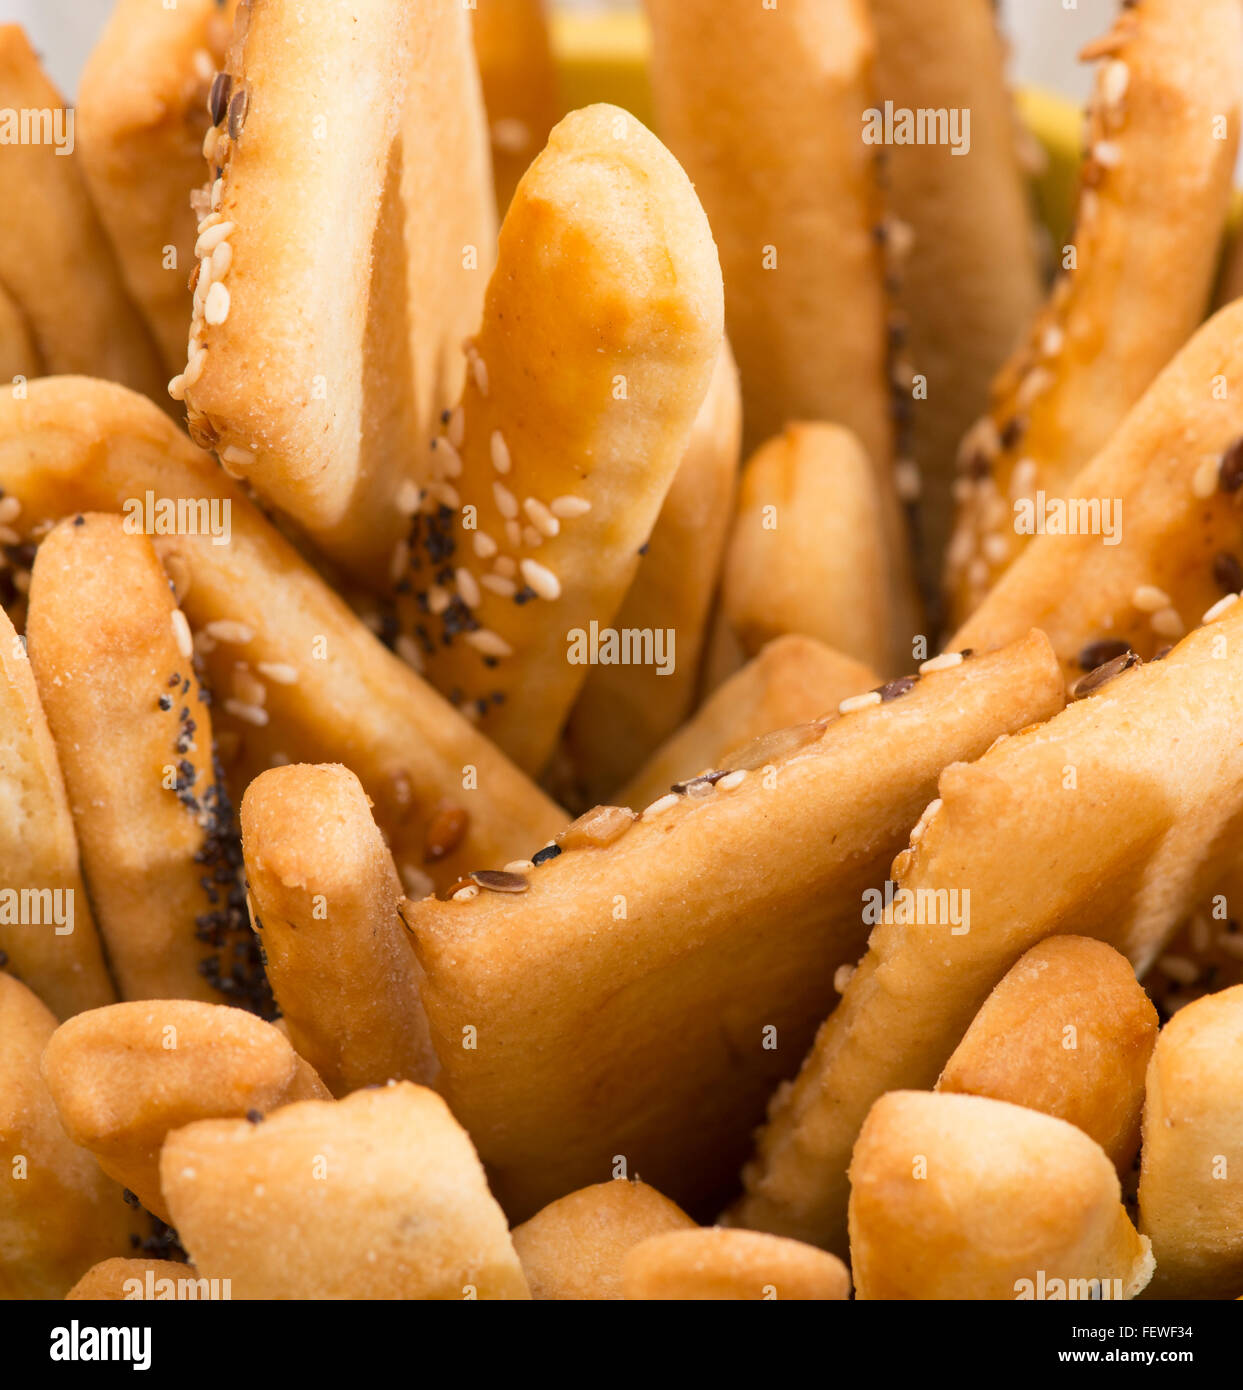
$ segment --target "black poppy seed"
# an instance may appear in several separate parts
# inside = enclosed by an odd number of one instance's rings
[[[1229,594],[1243,592],[1243,565],[1233,553],[1221,552],[1214,557],[1212,571],[1215,580],[1224,593]]]
[[[161,694],[158,699],[158,705],[161,711],[169,711],[172,707],[172,702],[171,697],[166,694]]]
[[[175,672],[169,679],[166,686],[170,689],[180,684],[181,680],[180,674]]]
[[[495,668],[499,663],[499,659],[492,656],[483,656],[483,664],[489,668]]]
[[[77,515],[74,520],[74,527],[82,527],[85,523],[85,519],[83,515]]]
[[[140,1206],[139,1199],[133,1191],[127,1188],[123,1188],[122,1193],[122,1199],[128,1207],[136,1209]]]
[[[542,864],[559,856],[562,852],[561,846],[553,844],[545,847],[534,854],[531,859],[532,865],[537,867]]]
[[[537,598],[537,593],[529,586],[525,585],[515,591],[512,601],[520,607],[531,601]],[[644,553],[641,549],[640,554]]]
[[[263,1122],[265,1118],[263,1114],[256,1109],[251,1109],[246,1112],[246,1120],[253,1125],[256,1125]]]
[[[650,541],[645,541],[639,548],[638,553],[641,557],[647,555],[650,545]]]
[[[1006,450],[1013,449],[1021,440],[1025,427],[1023,422],[1017,417],[1013,417],[1002,426],[999,435],[1001,447]]]
[[[1232,495],[1243,486],[1243,436],[1233,442],[1225,451],[1219,464],[1219,485],[1222,491]]]

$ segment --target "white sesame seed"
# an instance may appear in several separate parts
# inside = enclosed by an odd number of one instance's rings
[[[220,243],[226,241],[235,228],[235,223],[230,221],[222,221],[210,226],[205,230],[201,230],[194,249],[195,258],[201,259],[211,254]]]
[[[168,384],[167,390],[170,397],[175,400],[180,401],[184,401],[184,385],[185,383],[184,374],[179,374],[171,379]]]
[[[417,672],[421,673],[425,670],[425,665],[422,652],[413,638],[408,634],[403,633],[398,635],[395,645],[395,650],[400,659]]]
[[[882,704],[882,695],[877,691],[871,691],[864,694],[848,698],[840,702],[838,708],[838,713],[844,715]]]
[[[523,873],[531,871],[535,867],[532,861],[528,859],[519,859],[506,863],[503,867],[503,872],[514,873]]]
[[[489,377],[486,364],[478,352],[473,352],[471,361],[473,377],[477,389],[482,397],[487,398],[489,394]]]
[[[518,571],[517,561],[508,556],[497,556],[493,563],[493,570],[497,575],[507,578],[516,578]]]
[[[1041,334],[1041,349],[1047,357],[1055,357],[1059,355],[1064,347],[1065,337],[1063,329],[1058,324],[1048,324]]]
[[[1099,79],[1101,95],[1108,106],[1117,106],[1125,97],[1130,85],[1130,71],[1126,62],[1119,59],[1113,59],[1102,66]]]
[[[496,505],[503,518],[510,520],[517,518],[519,510],[518,504],[513,494],[501,482],[493,482],[493,494]]]
[[[213,281],[221,280],[230,268],[233,257],[233,250],[231,244],[227,241],[222,241],[211,254],[210,263],[211,274]]]
[[[267,691],[264,683],[243,666],[239,666],[233,673],[233,695],[242,703],[261,708],[266,704]]]
[[[487,574],[480,577],[480,582],[483,587],[503,598],[511,598],[517,593],[517,586],[514,580],[495,574]]]
[[[255,463],[256,455],[253,451],[234,445],[229,445],[221,453],[222,460],[227,463],[242,467]]]
[[[1141,585],[1134,590],[1132,596],[1132,605],[1143,612],[1154,613],[1159,610],[1171,606],[1171,601],[1168,595],[1161,589],[1153,585]]]
[[[427,595],[428,610],[435,616],[443,614],[451,604],[451,596],[446,589],[438,585],[434,585],[429,588]]]
[[[213,212],[217,212],[221,208],[223,199],[223,178],[217,178],[212,185],[210,195],[210,207]]]
[[[504,523],[507,542],[511,548],[516,549],[520,548],[523,542],[523,535],[522,528],[516,520],[509,520]]]
[[[573,495],[563,495],[554,499],[550,505],[550,509],[554,516],[564,519],[571,519],[580,517],[591,511],[592,505],[589,500]]]
[[[483,655],[501,658],[513,655],[511,646],[499,635],[487,629],[479,629],[465,634],[463,639]]]
[[[968,566],[967,579],[970,586],[975,589],[983,589],[987,586],[989,578],[989,571],[987,563],[982,559],[977,558]]]
[[[455,479],[461,477],[463,465],[460,456],[446,436],[437,440],[435,452],[439,465],[441,478]]]
[[[455,511],[461,507],[460,495],[457,490],[449,483],[445,481],[439,480],[428,484],[426,491],[429,498]]]
[[[1205,500],[1214,495],[1219,485],[1220,459],[1216,457],[1205,457],[1193,474],[1192,487],[1193,494],[1197,499]]]
[[[522,527],[521,534],[522,543],[529,549],[538,549],[543,545],[544,537],[535,527],[529,525]]]
[[[215,211],[209,213],[200,220],[197,225],[197,231],[200,235],[210,228],[222,224],[223,218]]]
[[[1009,547],[1004,537],[999,534],[990,534],[983,539],[982,546],[982,551],[986,560],[994,566],[999,566],[1005,563],[1009,555]]]
[[[836,968],[833,981],[835,992],[842,995],[848,986],[856,970],[857,966],[847,963]]]
[[[1206,625],[1218,620],[1238,602],[1240,594],[1231,594],[1225,596],[1213,605],[1204,613],[1201,622]]]
[[[399,581],[409,565],[410,551],[408,543],[404,540],[400,540],[395,544],[390,557],[389,574],[390,582],[395,584]]]
[[[1155,634],[1173,640],[1179,640],[1185,634],[1186,628],[1178,611],[1171,606],[1162,609],[1153,614],[1150,619],[1150,626]]]
[[[561,585],[556,575],[550,569],[526,557],[520,562],[520,571],[525,582],[542,600],[557,600],[561,595]]]
[[[399,486],[395,499],[395,505],[398,512],[404,516],[412,516],[418,511],[420,503],[420,492],[418,486],[410,479],[404,479]]]
[[[474,534],[472,543],[475,554],[482,559],[489,559],[496,555],[498,548],[494,539],[486,532],[479,531]]]
[[[452,894],[452,900],[460,902],[470,901],[479,895],[479,888],[473,884],[464,885],[464,886]]]
[[[500,430],[492,431],[490,442],[490,452],[492,465],[499,474],[506,475],[511,471],[512,461],[508,447]]]
[[[204,657],[215,651],[217,642],[203,629],[193,635],[193,644],[194,650]]]
[[[15,521],[21,512],[21,502],[17,497],[9,495],[0,498],[0,524],[8,525]]]
[[[1158,967],[1165,975],[1179,983],[1186,985],[1192,984],[1198,979],[1199,969],[1194,963],[1185,957],[1174,955],[1167,955],[1159,958]]]
[[[174,609],[171,616],[171,623],[173,635],[179,651],[182,657],[188,659],[193,655],[194,648],[193,639],[188,621],[184,613],[179,609]]]
[[[1120,165],[1122,157],[1121,147],[1114,141],[1098,141],[1092,150],[1092,155],[1098,165],[1107,169],[1113,169]]]
[[[913,459],[901,459],[896,464],[894,470],[895,489],[900,500],[906,502],[913,502],[918,500],[922,492],[922,476],[918,466]]]
[[[1011,498],[1016,499],[1027,496],[1033,491],[1037,479],[1038,469],[1035,461],[1026,457],[1015,464],[1011,477]]]
[[[0,544],[9,545],[16,545],[20,544],[21,539],[18,533],[11,528],[0,526]]]
[[[465,567],[455,570],[455,579],[458,592],[464,603],[472,609],[479,605],[482,597],[479,584],[474,575]]]
[[[204,304],[204,317],[207,323],[212,326],[219,326],[227,322],[230,306],[230,295],[226,286],[220,283],[212,284]]]
[[[1025,409],[1054,384],[1055,378],[1051,372],[1042,367],[1036,367],[1028,373],[1022,381],[1016,394],[1016,405],[1021,410]]]
[[[919,668],[919,674],[929,674],[954,668],[963,663],[964,658],[961,652],[947,652],[930,659],[921,664]]]
[[[560,530],[560,523],[547,506],[536,498],[526,498],[523,503],[523,508],[530,520],[543,535],[550,538],[557,536]]]
[[[670,793],[659,798],[648,806],[641,814],[648,817],[659,815],[678,804],[679,798],[676,794]]]
[[[455,450],[460,450],[464,441],[465,431],[465,423],[464,410],[461,406],[457,406],[451,411],[447,426],[447,438]]]
[[[191,355],[182,377],[182,383],[183,389],[195,385],[202,375],[207,359],[207,350],[199,346]]]
[[[727,792],[737,788],[747,778],[747,772],[743,770],[736,770],[730,772],[716,784],[719,791]]]
[[[299,675],[297,668],[290,664],[278,662],[258,662],[255,667],[265,679],[273,683],[281,685],[293,685],[298,683]]]
[[[253,629],[242,622],[222,619],[207,623],[204,630],[216,641],[226,643],[244,645],[252,641],[254,637]]]

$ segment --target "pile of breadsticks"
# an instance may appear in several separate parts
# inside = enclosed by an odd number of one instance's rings
[[[1131,0],[1084,58],[1096,64],[1074,228],[1041,248],[1029,200],[1029,161],[989,0],[647,0],[656,134],[615,105],[564,114],[539,0],[118,1],[69,110],[19,29],[0,29],[0,1297],[469,1299],[1230,1298],[1243,1295],[1243,310],[1243,252],[1220,279],[1243,97],[1243,11],[1235,0]]]

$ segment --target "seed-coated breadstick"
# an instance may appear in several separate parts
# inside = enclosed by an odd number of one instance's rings
[[[77,128],[85,176],[130,294],[145,315],[161,351],[166,373],[171,376],[185,365],[192,299],[186,283],[193,267],[198,220],[191,208],[190,192],[202,181],[203,141],[209,127],[209,94],[227,48],[238,0],[179,0],[175,7],[146,0],[119,0],[82,72],[77,105]]]
[[[489,1191],[469,1137],[435,1093],[408,1083],[360,1091],[339,1102],[308,1101],[283,1108],[258,1124],[229,1120],[202,1121],[170,1134],[161,1155],[161,1181],[179,1232],[198,1272],[209,1277],[230,1278],[235,1299],[528,1299],[529,1293],[502,1213]]]
[[[0,971],[0,1161],[5,1179],[0,1184],[0,1299],[59,1299],[95,1262],[130,1250],[131,1217],[120,1188],[104,1175],[93,1157],[67,1138],[39,1070],[40,1053],[58,1026],[55,1018],[27,987]]]
[[[741,431],[741,408],[737,372],[727,341],[723,342],[709,389],[638,570],[613,624],[618,631],[673,633],[666,646],[667,663],[594,665],[587,675],[567,727],[567,742],[588,801],[602,799],[635,773],[649,755],[682,724],[691,709],[700,670],[713,594],[718,580],[736,493]]]
[[[904,225],[911,247],[902,262],[897,300],[907,326],[906,352],[914,371],[926,378],[926,395],[912,402],[910,450],[921,472],[920,527],[925,579],[935,587],[953,522],[953,486],[958,445],[966,429],[988,409],[990,383],[1035,314],[1041,299],[1031,202],[1020,165],[1018,123],[1006,83],[1004,46],[991,0],[869,0],[877,37],[875,88],[878,110],[889,101],[898,112],[944,112],[958,122],[959,144],[943,137],[936,144],[891,144],[884,150],[888,204]]]
[[[261,1116],[293,1101],[328,1098],[328,1092],[313,1069],[277,1028],[239,1009],[187,1000],[173,999],[123,1003],[81,1014],[57,1029],[43,1053],[42,1073],[68,1136],[95,1156],[103,1170],[137,1195],[143,1206],[166,1222],[171,1218],[159,1186],[159,1152],[167,1133],[199,1119]]]
[[[844,1264],[835,1256],[795,1241],[756,1232],[709,1228],[655,1235],[633,1249],[623,1260],[622,1286],[626,1300],[841,1301],[850,1297],[850,1275]]]
[[[65,1295],[65,1301],[124,1301],[140,1298],[204,1300],[211,1296],[209,1283],[205,1280],[200,1281],[191,1265],[171,1261],[114,1257],[92,1266]]]
[[[616,795],[621,805],[644,806],[661,796],[677,781],[726,764],[729,754],[772,731],[807,722],[835,709],[841,701],[876,688],[879,679],[866,667],[807,636],[791,635],[772,640],[742,669],[721,685]]]
[[[247,878],[270,981],[295,1049],[313,1065],[336,1096],[393,1079],[431,1083],[437,1070],[420,999],[420,973],[398,912],[404,893],[391,855],[371,815],[368,799],[356,776],[343,767],[296,765],[268,770],[249,785],[241,805],[241,821]]]
[[[1151,1237],[1158,1268],[1150,1292],[1156,1298],[1237,1298],[1243,1288],[1243,1186],[1239,1172],[1243,1117],[1243,986],[1235,986],[1186,1005],[1161,1031],[1148,1069],[1139,1200],[1141,1229]]]
[[[40,545],[31,581],[28,632],[31,665],[60,759],[86,878],[121,994],[127,999],[182,998],[219,1002],[228,998],[265,1012],[271,1003],[257,947],[249,935],[241,877],[241,854],[231,804],[214,757],[210,709],[194,668],[188,625],[149,540],[126,532],[121,517],[91,513],[60,522]]]
[[[622,1300],[622,1262],[628,1251],[650,1237],[661,1233],[695,1228],[695,1223],[680,1208],[643,1182],[615,1179],[573,1192],[548,1205],[512,1232],[513,1241],[534,1300]]]
[[[1074,1124],[1102,1147],[1124,1177],[1129,1171],[1139,1146],[1145,1072],[1157,1034],[1157,1014],[1125,957],[1101,941],[1075,936],[1054,936],[1027,951],[995,987],[943,1069],[937,1083],[937,1091],[985,1096],[1038,1110]]]
[[[1007,650],[893,685],[845,712],[758,741],[709,778],[700,778],[649,806],[637,821],[624,809],[597,810],[569,828],[531,871],[476,875],[452,900],[412,903],[403,912],[426,974],[424,1001],[442,1071],[440,1089],[475,1140],[510,1217],[520,1221],[555,1197],[619,1172],[618,1160],[690,1211],[714,1212],[733,1187],[750,1131],[775,1083],[793,1073],[834,995],[834,972],[860,949],[867,935],[865,891],[880,889],[889,863],[949,761],[978,756],[1000,734],[1053,714],[1064,700],[1060,676],[1043,636],[1037,634]]]
[[[951,646],[987,649],[1037,625],[1050,637],[1070,681],[1129,647],[1147,659],[1198,624],[1204,614],[1243,588],[1243,544],[1238,497],[1243,481],[1243,305],[1224,308],[1189,341],[1129,413],[1109,443],[1075,479],[1072,490],[1081,503],[1077,534],[1046,533],[1033,541],[954,637]]]
[[[163,375],[158,355],[145,323],[128,297],[80,170],[72,113],[46,76],[20,25],[0,25],[0,107],[28,124],[28,139],[6,141],[0,175],[0,279],[21,310],[44,371],[54,373],[78,372],[124,383],[155,398],[163,397]]]
[[[855,1147],[850,1170],[850,1256],[858,1299],[1007,1300],[1057,1297],[1128,1299],[1144,1288],[1153,1274],[1153,1255],[1148,1240],[1136,1232],[1122,1204],[1118,1175],[1101,1148],[1073,1125],[1033,1110],[992,1099],[897,1090],[873,1105]]]
[[[264,498],[295,519],[325,550],[363,578],[379,582],[405,521],[395,504],[400,489],[424,477],[436,415],[453,401],[462,378],[459,343],[476,325],[495,243],[495,212],[485,121],[467,14],[458,0],[344,0],[295,8],[277,0],[247,0],[240,10],[213,127],[203,146],[209,169],[199,231],[188,359],[169,391],[185,401],[191,435],[245,475]]]
[[[56,751],[39,698],[26,650],[5,613],[0,610],[0,885],[17,900],[17,913],[7,908],[0,930],[0,948],[7,969],[23,980],[60,1019],[113,1002],[116,996],[106,968],[93,915],[82,883],[77,843]],[[21,913],[23,889],[28,893],[26,914]]]
[[[153,537],[170,574],[178,578],[181,601],[205,660],[208,682],[215,693],[213,723],[234,796],[275,761],[341,762],[356,772],[371,798],[409,893],[426,892],[428,880],[446,884],[480,863],[504,862],[562,828],[567,817],[368,631],[225,475],[151,404],[117,387],[78,378],[33,382],[24,401],[0,391],[0,488],[20,499],[23,510],[14,525],[27,537],[35,525],[83,509],[146,511],[145,501],[196,503],[199,510],[180,533]],[[228,502],[226,544],[208,532],[203,513]]]
[[[852,1147],[871,1104],[886,1091],[932,1084],[996,984],[1025,951],[1056,932],[1103,939],[1127,956],[1141,976],[1177,925],[1234,855],[1231,827],[1243,810],[1243,749],[1236,732],[1243,717],[1243,614],[1193,633],[1162,661],[1118,675],[1044,725],[1001,742],[974,765],[946,768],[938,792],[891,869],[896,894],[792,1087],[776,1097],[744,1177],[747,1193],[730,1215],[738,1225],[788,1234],[839,1250],[845,1243],[846,1173]]]
[[[990,414],[964,439],[959,519],[946,561],[950,621],[961,624],[1022,549],[1028,537],[1015,529],[1012,505],[1016,499],[1059,499],[1078,492],[1077,474],[1108,441],[1125,415],[1199,324],[1208,303],[1231,194],[1243,88],[1243,15],[1234,0],[1209,0],[1190,8],[1180,0],[1149,0],[1122,11],[1112,32],[1085,51],[1103,60],[1096,76],[1075,233],[1062,254],[1063,272],[1025,342],[998,375]]]
[[[563,119],[519,185],[505,219],[481,328],[469,347],[471,374],[437,451],[440,471],[396,556],[429,677],[439,690],[476,717],[482,730],[524,770],[536,774],[546,763],[590,664],[593,627],[609,627],[621,605],[688,441],[720,351],[723,309],[720,268],[708,223],[688,178],[667,150],[632,116],[612,106],[592,106]]]

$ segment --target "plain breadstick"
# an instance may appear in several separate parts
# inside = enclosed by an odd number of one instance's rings
[[[307,1101],[284,1107],[260,1124],[234,1120],[203,1120],[170,1134],[161,1154],[161,1181],[177,1227],[197,1270],[206,1277],[231,1278],[233,1297],[245,1299],[389,1299],[412,1300],[525,1299],[530,1297],[503,1215],[489,1191],[469,1137],[436,1094],[407,1082],[363,1091],[338,1102]]]
[[[1059,1119],[999,1100],[896,1090],[873,1105],[855,1146],[850,1171],[850,1252],[857,1297],[868,1300],[1017,1300],[1054,1297],[1130,1299],[1148,1283],[1154,1266],[1149,1241],[1136,1232],[1122,1203],[1118,1177],[1103,1150],[1077,1128]]]
[[[622,1284],[626,1300],[725,1301],[842,1301],[849,1297],[851,1276],[838,1257],[797,1242],[756,1232],[709,1228],[653,1236],[631,1251],[623,1262]]]
[[[622,1262],[629,1251],[653,1235],[695,1228],[695,1223],[676,1205],[643,1182],[615,1179],[574,1192],[551,1203],[512,1231],[513,1241],[534,1300],[618,1300],[622,1299]]]
[[[463,378],[459,343],[476,325],[495,245],[495,212],[485,122],[467,12],[458,0],[344,0],[295,8],[275,0],[247,0],[238,19],[213,126],[206,139],[207,178],[199,223],[188,358],[169,392],[186,403],[190,434],[247,478],[264,498],[295,519],[323,550],[370,582],[379,583],[405,520],[396,504],[400,490],[425,478],[437,415],[452,402]]]
[[[1107,443],[1126,413],[1198,326],[1208,303],[1231,194],[1243,88],[1243,18],[1236,0],[1207,0],[1190,8],[1181,0],[1146,0],[1142,6],[1123,9],[1112,32],[1086,51],[1101,60],[1089,116],[1088,151],[1072,243],[1062,253],[1063,273],[1027,338],[999,375],[990,412],[963,443],[959,520],[946,562],[951,621],[961,624],[1023,547],[1030,532],[1017,530],[1013,503],[1040,504],[1078,493],[1077,472]],[[1205,380],[1196,399],[1209,402],[1212,384]]]
[[[713,594],[717,583],[735,497],[741,438],[741,407],[737,371],[728,343],[724,341],[707,393],[642,560],[613,625],[620,631],[664,631],[667,635],[667,663],[592,666],[586,678],[567,725],[567,742],[587,800],[599,800],[615,790],[681,725],[691,709],[698,680]]]
[[[5,613],[0,610],[0,882],[17,899],[19,914],[8,913],[0,931],[0,948],[7,969],[23,980],[60,1019],[113,1002],[116,994],[105,965],[95,922],[82,882],[77,843],[56,751],[39,698],[26,650]],[[20,912],[23,889],[27,891],[35,921],[23,921]]]
[[[65,1295],[65,1301],[125,1301],[137,1298],[181,1299],[197,1301],[210,1296],[210,1286],[207,1281],[200,1281],[192,1267],[187,1264],[164,1260],[112,1257],[92,1266]],[[154,1291],[147,1294],[148,1286]]]
[[[866,667],[808,637],[790,635],[770,642],[742,669],[721,685],[615,796],[621,805],[645,806],[666,792],[674,782],[726,764],[729,754],[770,732],[810,721],[835,708],[844,700],[876,688],[879,679]]]
[[[403,890],[391,856],[372,818],[367,797],[354,774],[342,767],[294,765],[263,772],[247,789],[241,808],[244,856],[256,928],[263,942],[268,975],[295,1049],[311,1063],[336,1095],[395,1079],[431,1083],[436,1069],[419,995],[419,971],[398,914]]]
[[[868,932],[866,906],[948,761],[979,756],[999,734],[1049,716],[1063,704],[1060,676],[1043,636],[1036,634],[1011,649],[896,684],[817,722],[767,736],[706,778],[692,779],[641,813],[601,807],[567,829],[531,869],[475,874],[446,902],[428,899],[403,911],[426,975],[424,1001],[442,1071],[439,1087],[480,1148],[500,1200],[518,1221],[559,1195],[619,1173],[619,1159],[694,1215],[714,1211],[735,1186],[739,1164],[772,1087],[795,1070],[834,995],[834,973],[860,950]]]
[[[280,1030],[242,1010],[187,1000],[156,1000],[119,1004],[81,1014],[58,1028],[42,1054],[42,1074],[68,1136],[94,1155],[105,1172],[134,1193],[148,1210],[167,1222],[170,1218],[159,1185],[159,1152],[167,1133],[199,1119],[261,1116],[293,1101],[328,1098],[326,1088]]]
[[[177,587],[216,697],[211,716],[234,797],[273,762],[342,762],[360,776],[409,892],[415,896],[482,863],[503,862],[565,825],[566,816],[396,657],[389,653],[267,522],[239,488],[152,405],[118,387],[77,378],[31,382],[26,400],[0,391],[0,487],[23,504],[14,526],[27,538],[39,526],[81,509],[123,511],[157,532],[153,539]]]
[[[1138,1151],[1145,1073],[1157,1034],[1157,1014],[1125,957],[1103,942],[1078,936],[1054,936],[1027,951],[996,986],[943,1069],[937,1083],[937,1091],[985,1096],[1038,1110],[1072,1123],[1097,1142],[1125,1177]]]
[[[1151,1237],[1158,1270],[1150,1291],[1157,1298],[1237,1298],[1243,1290],[1243,1193],[1239,1172],[1243,1134],[1243,986],[1236,986],[1186,1005],[1161,1031],[1148,1069],[1139,1200],[1141,1229]]]
[[[686,174],[653,135],[621,109],[595,105],[566,117],[520,183],[505,219],[481,328],[469,347],[471,374],[437,453],[440,468],[393,566],[409,565],[402,581],[429,678],[523,769],[535,774],[545,765],[593,658],[592,634],[612,623],[635,573],[708,388],[723,336],[721,274],[709,226]]]
[[[1164,941],[1233,857],[1232,825],[1243,810],[1243,749],[1236,734],[1243,716],[1243,612],[1189,636],[1162,661],[1099,681],[1096,691],[1042,726],[1001,742],[975,764],[946,768],[938,792],[893,865],[894,896],[836,1010],[823,1026],[795,1084],[775,1098],[745,1177],[746,1195],[730,1215],[737,1224],[787,1234],[840,1250],[845,1243],[846,1171],[852,1147],[871,1104],[887,1090],[931,1086],[996,984],[1025,951],[1053,933],[1074,933],[1108,941],[1142,973],[1160,952]]]

